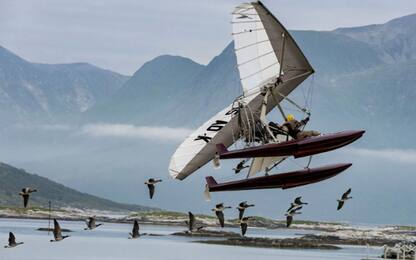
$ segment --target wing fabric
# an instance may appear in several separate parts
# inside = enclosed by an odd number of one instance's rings
[[[244,95],[210,119],[189,136],[177,149],[171,159],[169,166],[170,175],[174,178],[182,180],[212,160],[217,152],[216,145],[221,143],[228,147],[239,139],[242,125],[253,125],[260,115],[263,98],[260,91],[263,86],[272,86],[272,92],[267,101],[266,113],[268,113],[310,75],[315,72],[289,33],[277,19],[260,2],[238,5],[233,12],[232,22],[235,51]],[[245,114],[250,113],[239,121],[238,114]],[[275,84],[280,74],[279,84]]]
[[[240,78],[245,96],[251,95],[250,93],[258,91],[262,84],[268,80],[273,79],[279,76],[280,68],[280,64],[277,57],[258,12],[252,4],[242,4],[234,10],[232,18],[232,33],[234,40],[234,44],[237,61],[237,66],[240,74]]]

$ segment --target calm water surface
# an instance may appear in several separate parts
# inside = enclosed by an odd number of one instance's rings
[[[133,240],[126,239],[131,229],[131,225],[106,223],[93,231],[84,231],[84,222],[60,221],[61,227],[75,231],[70,233],[71,237],[57,243],[49,243],[52,233],[37,231],[35,229],[48,226],[48,220],[26,220],[0,219],[0,243],[7,244],[8,232],[13,231],[19,241],[25,241],[24,245],[10,249],[0,248],[0,260],[72,260],[76,259],[89,260],[128,260],[132,259],[151,260],[164,260],[168,259],[177,260],[209,260],[223,260],[237,259],[241,260],[280,259],[296,260],[335,259],[361,259],[368,256],[375,258],[381,254],[381,248],[350,247],[344,247],[340,250],[302,250],[250,248],[192,243],[195,239],[183,237],[170,236],[171,233],[184,230],[184,227],[175,227],[148,225],[141,225],[141,233],[152,233],[166,236],[144,236],[139,239]],[[272,237],[293,237],[312,232],[299,230],[278,230],[248,229],[248,235],[259,237],[263,236]],[[239,231],[231,228],[226,230]]]

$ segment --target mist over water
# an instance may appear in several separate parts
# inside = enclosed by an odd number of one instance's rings
[[[405,206],[416,202],[416,198],[408,197],[404,202],[402,194],[412,194],[416,178],[413,173],[413,160],[405,162],[396,159],[394,152],[385,151],[380,158],[378,150],[371,151],[365,154],[354,148],[366,141],[365,136],[353,146],[316,156],[312,159],[312,166],[317,166],[341,162],[353,162],[353,167],[333,178],[319,183],[293,189],[285,190],[280,189],[257,191],[212,193],[212,202],[206,202],[203,197],[203,192],[205,183],[204,176],[212,175],[219,181],[226,181],[241,178],[245,174],[236,176],[231,170],[236,161],[222,161],[221,169],[215,171],[210,163],[183,181],[172,180],[168,173],[169,158],[180,141],[174,139],[162,140],[139,138],[94,137],[77,133],[80,126],[71,126],[66,130],[49,130],[28,128],[10,129],[1,133],[0,144],[0,158],[5,162],[20,168],[24,168],[31,173],[36,173],[81,191],[122,202],[139,204],[171,210],[186,212],[190,210],[194,212],[212,214],[210,210],[219,201],[234,206],[239,202],[245,200],[256,204],[256,207],[248,209],[248,214],[268,217],[275,219],[284,219],[284,214],[290,202],[297,196],[302,196],[308,203],[299,219],[312,220],[383,224],[416,224],[413,217],[416,213],[416,208]],[[153,200],[148,200],[148,192],[144,182],[150,176],[164,179],[156,189],[156,194]],[[336,199],[351,186],[353,198],[340,212],[336,211]],[[307,160],[290,160],[275,172],[299,169],[307,164]],[[227,218],[237,218],[237,211],[233,209],[225,212]]]

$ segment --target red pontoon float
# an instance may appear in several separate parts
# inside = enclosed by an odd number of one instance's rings
[[[222,144],[216,144],[218,154],[220,159],[230,159],[241,158],[262,157],[291,156],[298,158],[330,151],[347,145],[359,139],[366,132],[363,130],[356,130],[354,131],[346,131],[312,137],[308,137],[300,140],[295,139],[285,142],[267,144],[243,149],[230,151]]]
[[[328,179],[337,175],[351,166],[351,163],[346,163],[342,164],[336,164],[314,168],[309,168],[297,171],[252,178],[241,180],[222,183],[217,183],[213,177],[211,176],[206,177],[207,187],[209,192],[230,191],[261,189],[267,189],[278,188],[287,189],[314,183]]]

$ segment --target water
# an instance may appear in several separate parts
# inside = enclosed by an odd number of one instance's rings
[[[290,260],[317,259],[361,259],[366,257],[367,253],[374,258],[381,254],[381,248],[344,247],[340,250],[305,250],[271,249],[200,244],[191,242],[201,238],[194,238],[170,236],[171,233],[184,230],[184,227],[145,225],[140,226],[142,233],[151,233],[167,236],[146,236],[133,240],[127,239],[132,226],[128,224],[118,224],[106,223],[93,231],[87,231],[83,230],[85,226],[84,222],[60,221],[61,227],[75,231],[70,233],[71,237],[57,243],[49,243],[53,233],[44,232],[34,230],[40,227],[47,227],[49,221],[41,220],[28,220],[0,219],[0,242],[7,243],[9,230],[15,233],[17,241],[25,241],[23,245],[10,249],[0,248],[0,260],[72,260],[76,259],[89,260],[108,260],[112,259],[123,260],[138,259],[147,260],[182,260],[193,259],[208,260],[237,259],[241,260],[264,259],[286,259]],[[299,230],[277,230],[249,229],[248,233],[252,236],[285,237],[292,237],[311,232]],[[238,231],[238,230],[230,228],[226,230]]]

